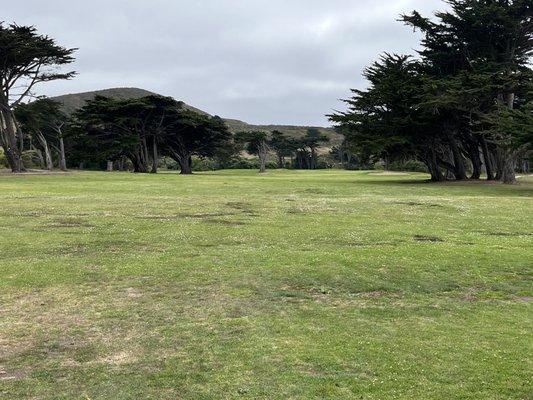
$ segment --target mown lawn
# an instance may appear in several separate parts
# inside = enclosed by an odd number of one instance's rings
[[[479,183],[425,184],[425,175],[335,171],[273,171],[261,176],[254,171],[225,171],[191,176],[84,173],[48,175],[0,176],[0,399],[528,399],[532,398],[533,342],[533,179],[525,178],[519,186]]]

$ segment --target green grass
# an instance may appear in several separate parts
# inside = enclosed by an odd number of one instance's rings
[[[425,175],[335,171],[279,171],[260,176],[254,171],[225,171],[191,176],[80,173],[50,175],[0,176],[0,399],[514,399],[532,399],[533,307],[533,179],[523,179],[520,186],[479,183],[424,184]]]

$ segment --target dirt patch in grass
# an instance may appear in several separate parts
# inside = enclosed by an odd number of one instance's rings
[[[397,201],[399,202],[394,202],[391,204],[401,205],[416,206],[434,208],[446,208],[443,205],[434,203],[424,203],[412,201],[402,202],[404,201]]]
[[[73,245],[62,246],[61,248],[55,249],[54,249],[48,253],[50,254],[59,255],[71,254],[69,255],[83,255],[88,253],[90,248],[86,245],[82,244],[71,244]]]
[[[4,367],[0,365],[0,381],[19,380],[26,378],[28,374],[28,372],[24,370],[17,370],[9,371]]]
[[[226,220],[214,218],[209,218],[204,221],[210,224],[216,224],[230,226],[242,226],[247,225],[247,223],[242,221],[232,220]]]
[[[213,218],[218,217],[234,216],[237,213],[233,212],[215,212],[211,213],[181,213],[165,215],[146,215],[134,216],[138,219],[164,221],[184,219],[200,219],[200,220]]]
[[[533,236],[533,233],[527,232],[484,232],[482,233],[488,236],[508,237]]]
[[[233,209],[240,211],[245,214],[254,217],[259,215],[253,208],[252,204],[244,202],[227,202],[226,205],[227,206]]]
[[[114,366],[118,366],[130,364],[137,362],[137,358],[132,352],[126,351],[121,351],[96,360],[95,363],[102,363]]]
[[[196,247],[203,248],[213,248],[223,246],[240,246],[246,243],[241,241],[235,240],[222,240],[222,241],[214,243],[196,243],[192,244]]]
[[[414,238],[413,239],[418,242],[431,242],[433,243],[444,242],[444,240],[440,238],[435,236],[420,235],[416,235],[412,237]]]
[[[69,218],[56,218],[50,223],[45,226],[51,228],[77,228],[79,227],[90,228],[95,226],[87,221],[87,220],[79,218],[73,218],[67,217]]]
[[[533,296],[513,296],[514,299],[518,301],[525,302],[533,302]]]
[[[360,292],[356,293],[355,296],[363,298],[379,298],[389,296],[391,295],[391,293],[383,290],[373,290],[375,291],[370,291]],[[397,294],[395,294],[395,297],[397,297]]]
[[[371,242],[357,241],[343,240],[341,239],[337,240],[333,239],[335,240],[323,241],[323,243],[337,246],[350,247],[368,247],[391,246],[399,246],[406,242],[403,240],[378,241]]]
[[[286,211],[288,212],[286,213],[291,214],[306,214],[306,211],[303,210],[298,208],[292,208]]]

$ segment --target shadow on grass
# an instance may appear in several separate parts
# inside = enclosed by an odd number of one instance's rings
[[[417,190],[422,188],[427,189],[436,189],[435,193],[429,192],[424,192],[423,195],[443,195],[442,189],[457,191],[462,191],[461,196],[476,196],[490,190],[490,196],[499,195],[511,197],[533,197],[533,184],[530,182],[520,182],[515,185],[506,185],[500,182],[481,180],[451,181],[439,182],[435,182],[428,179],[371,179],[357,180],[350,182],[355,185],[364,186],[389,187],[396,187],[405,189],[411,186],[416,187]]]

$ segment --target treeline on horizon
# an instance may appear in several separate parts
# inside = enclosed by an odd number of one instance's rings
[[[346,138],[345,146],[365,160],[382,159],[388,162],[409,159],[423,161],[433,181],[479,179],[484,172],[488,180],[501,180],[506,183],[514,183],[517,168],[528,170],[527,162],[531,154],[533,138],[533,74],[531,68],[533,49],[533,2],[529,0],[448,0],[449,11],[437,12],[434,19],[423,17],[417,12],[401,16],[400,21],[423,33],[419,57],[386,53],[364,71],[364,76],[370,84],[367,90],[352,90],[353,96],[346,101],[349,109],[329,116]]]
[[[0,165],[4,162],[14,172],[22,172],[29,168],[38,167],[49,170],[56,168],[63,170],[70,168],[131,170],[137,173],[156,173],[161,167],[181,170],[181,174],[191,174],[193,169],[240,168],[259,168],[262,173],[268,167],[310,169],[328,166],[319,156],[317,149],[330,140],[317,129],[309,128],[303,137],[296,138],[279,131],[268,132],[252,131],[232,134],[221,118],[192,110],[173,98],[153,95],[133,99],[120,99],[97,96],[72,114],[65,113],[60,102],[44,97],[31,101],[33,88],[38,83],[74,78],[76,72],[56,73],[57,68],[73,62],[75,49],[65,49],[48,36],[40,35],[34,27],[0,24],[0,60],[4,66],[0,71],[2,87],[0,95],[0,141],[3,151],[0,155]],[[275,162],[268,162],[268,156],[275,153]],[[15,89],[23,87],[22,93],[14,94]]]
[[[277,130],[271,132],[251,131],[231,133],[223,119],[191,110],[175,99],[156,95],[132,99],[115,99],[102,96],[97,96],[71,115],[62,112],[62,104],[52,99],[45,98],[17,106],[13,112],[18,125],[25,136],[25,146],[28,150],[22,152],[23,163],[29,166],[37,165],[50,171],[57,166],[62,170],[72,167],[82,169],[130,170],[137,173],[157,173],[160,168],[180,170],[183,175],[199,169],[256,168],[265,173],[267,167],[276,168],[315,169],[329,166],[319,157],[318,148],[330,140],[316,128],[309,128],[303,137],[295,138]],[[269,161],[270,154],[275,155],[275,161]]]
[[[4,152],[0,156],[14,173],[36,166],[46,169],[84,168],[129,170],[139,173],[155,173],[161,168],[178,169],[185,175],[196,169],[257,168],[263,173],[267,168],[315,169],[336,166],[354,169],[383,166],[387,169],[409,169],[429,172],[433,181],[479,179],[484,173],[487,179],[515,183],[517,169],[528,170],[527,161],[531,155],[533,136],[533,75],[530,66],[533,44],[532,0],[450,0],[450,11],[436,13],[436,19],[423,18],[417,11],[401,17],[401,21],[424,33],[419,57],[386,53],[363,73],[370,86],[364,90],[352,89],[353,97],[347,100],[348,110],[330,115],[330,119],[345,138],[344,143],[325,153],[323,148],[330,140],[317,129],[309,129],[304,137],[295,138],[279,131],[268,132],[254,131],[231,134],[223,119],[192,111],[173,98],[153,95],[135,99],[116,99],[97,96],[71,115],[62,112],[62,103],[42,97],[32,101],[35,84],[73,78],[76,72],[58,73],[57,69],[73,62],[75,50],[59,46],[54,39],[38,33],[34,27],[0,24],[0,143]]]

